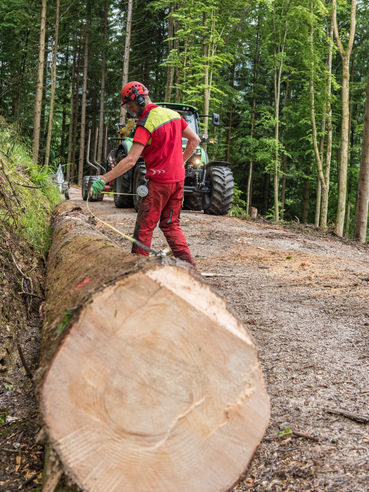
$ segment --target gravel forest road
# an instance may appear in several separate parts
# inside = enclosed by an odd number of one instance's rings
[[[368,369],[369,351],[369,248],[333,237],[319,235],[313,231],[294,230],[261,222],[241,220],[237,218],[209,216],[198,212],[182,211],[181,224],[200,271],[207,273],[206,280],[227,302],[228,306],[250,331],[258,348],[271,403],[271,422],[266,434],[242,480],[234,487],[233,491],[291,491],[314,490],[367,492],[369,482],[369,373]],[[88,204],[95,214],[125,233],[132,234],[136,215],[133,209],[117,209],[109,196],[102,201]],[[96,225],[129,252],[131,244],[99,223]],[[165,249],[166,241],[158,228],[154,234],[152,247],[157,250]],[[81,200],[80,190],[72,188],[70,197],[85,210],[87,204]]]

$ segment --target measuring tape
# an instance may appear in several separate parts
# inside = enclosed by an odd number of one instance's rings
[[[141,185],[137,187],[137,193],[121,193],[109,191],[104,191],[100,193],[103,194],[110,194],[117,195],[134,196],[138,196],[141,198],[142,198],[146,197],[148,193],[148,189],[146,185]]]
[[[123,233],[119,230],[110,224],[104,221],[97,216],[93,213],[89,206],[89,195],[86,201],[86,205],[89,212],[95,219],[103,224],[129,241],[135,244],[139,247],[152,254],[163,259],[166,256],[164,252],[158,252],[146,246],[136,239],[128,235]],[[124,193],[108,192],[101,192],[104,193],[110,193],[122,195],[133,195],[131,194]]]

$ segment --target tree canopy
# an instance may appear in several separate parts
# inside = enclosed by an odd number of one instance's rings
[[[276,220],[296,220],[327,228],[342,222],[335,233],[350,237],[354,230],[358,194],[360,165],[367,161],[361,157],[369,144],[363,141],[366,88],[368,82],[369,16],[369,0],[200,0],[173,1],[167,0],[60,0],[46,3],[45,48],[40,56],[41,0],[0,0],[0,112],[29,142],[37,147],[39,164],[56,168],[59,163],[67,167],[70,181],[78,181],[78,162],[85,153],[87,142],[86,131],[91,128],[92,140],[100,138],[99,153],[103,153],[102,133],[114,136],[116,123],[120,117],[120,95],[126,38],[127,15],[132,4],[132,20],[129,48],[128,79],[141,81],[147,86],[154,101],[184,102],[198,107],[201,113],[218,112],[221,117],[221,126],[216,129],[206,119],[202,131],[215,140],[207,149],[212,158],[230,162],[242,198],[266,217]],[[35,107],[39,75],[42,80],[39,110],[39,142],[34,141]]]

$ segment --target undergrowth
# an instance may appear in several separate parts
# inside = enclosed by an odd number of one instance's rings
[[[247,215],[246,204],[247,206],[246,201],[241,198],[242,194],[242,192],[238,187],[236,183],[234,183],[234,192],[232,206],[230,215],[232,216],[239,217],[246,217]]]
[[[50,213],[54,207],[61,199],[59,192],[52,183],[48,170],[43,169],[32,161],[31,151],[12,128],[0,117],[0,227],[5,231],[13,233],[29,242],[38,252],[46,252],[48,248],[50,235],[49,224]]]

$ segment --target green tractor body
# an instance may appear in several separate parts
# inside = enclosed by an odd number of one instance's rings
[[[226,215],[229,211],[232,205],[234,188],[234,182],[233,175],[228,162],[220,161],[210,161],[207,153],[203,146],[200,144],[193,155],[188,159],[185,165],[185,173],[184,196],[183,208],[191,210],[204,210],[205,213],[217,215]],[[180,114],[190,126],[192,130],[200,136],[200,117],[210,117],[206,115],[201,116],[198,111],[194,106],[184,104],[163,102],[158,105],[172,109]],[[219,125],[219,116],[216,114],[212,114],[212,123],[217,126]],[[184,149],[187,142],[184,138],[182,144]]]

